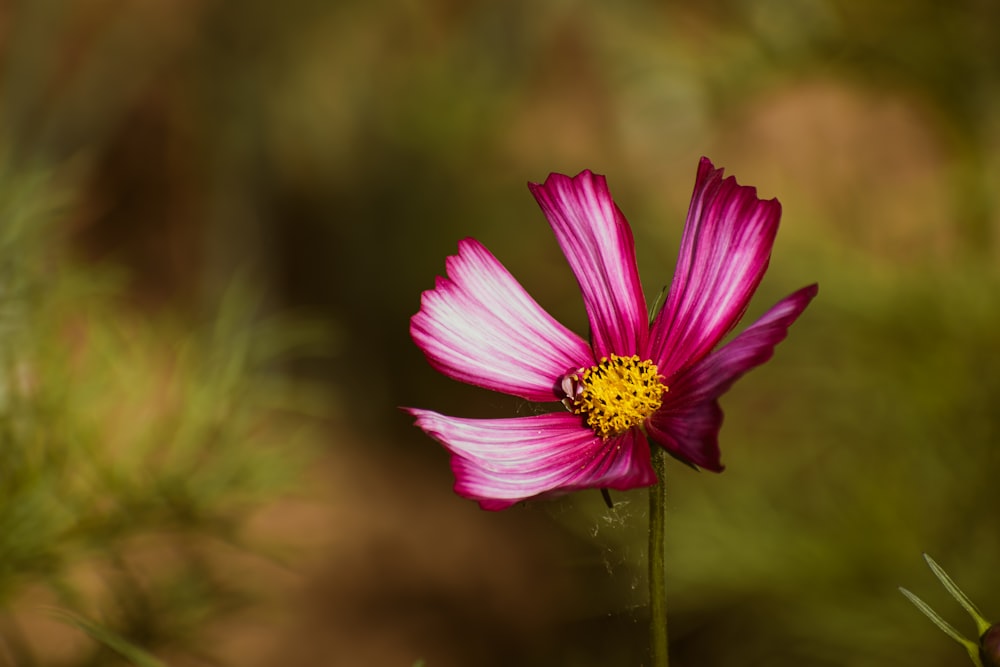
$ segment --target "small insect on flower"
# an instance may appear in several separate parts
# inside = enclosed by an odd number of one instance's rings
[[[561,402],[566,411],[509,419],[471,419],[450,417],[429,410],[408,408],[417,425],[451,451],[456,493],[478,501],[484,509],[499,510],[536,495],[590,488],[625,490],[657,482],[650,460],[649,440],[684,462],[716,472],[723,470],[717,438],[723,416],[717,400],[742,374],[766,361],[817,292],[817,285],[806,287],[785,298],[723,347],[718,344],[738,323],[767,268],[780,217],[779,201],[758,199],[755,188],[740,185],[703,157],[699,166],[674,278],[662,307],[650,320],[638,276],[631,227],[611,197],[604,177],[585,170],[574,177],[552,173],[543,184],[529,184],[578,282],[590,324],[588,342],[553,319],[478,240],[460,240],[457,254],[446,259],[447,277],[438,277],[434,288],[423,293],[419,312],[411,320],[411,337],[438,371],[456,380],[538,402]]]
[[[943,569],[928,555],[924,553],[924,558],[931,570],[952,596],[972,617],[977,626],[978,642],[968,639],[961,635],[922,600],[905,588],[900,587],[900,591],[943,632],[965,647],[973,663],[978,667],[1000,667],[1000,623],[991,624],[982,615],[978,609]]]

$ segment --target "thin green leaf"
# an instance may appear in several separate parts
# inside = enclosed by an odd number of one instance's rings
[[[938,578],[948,591],[973,618],[977,626],[977,635],[980,636],[986,632],[991,626],[974,604],[954,582],[946,572],[936,563],[932,557],[925,553],[924,558],[935,575]]]
[[[649,310],[649,323],[652,324],[664,302],[668,287],[664,286],[659,292]]]
[[[963,645],[969,654],[974,664],[978,667],[983,667],[978,654],[978,645],[959,634],[954,628],[918,597],[903,587],[899,587],[900,592],[912,603],[940,629],[953,639]]]

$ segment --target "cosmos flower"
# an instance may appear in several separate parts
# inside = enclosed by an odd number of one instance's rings
[[[750,327],[716,350],[721,340],[740,320],[768,265],[780,217],[779,201],[758,199],[755,188],[741,186],[703,157],[698,170],[673,281],[660,312],[650,322],[638,275],[630,226],[612,199],[604,177],[585,170],[575,177],[552,173],[543,184],[529,184],[579,284],[590,325],[590,342],[566,328],[541,308],[507,270],[481,243],[468,237],[446,261],[446,275],[422,295],[420,311],[411,318],[410,334],[434,368],[450,378],[536,402],[561,402],[564,407],[546,414],[502,419],[471,419],[446,416],[429,410],[408,408],[417,425],[451,451],[456,493],[479,502],[484,509],[499,510],[536,495],[590,488],[625,490],[657,483],[650,459],[649,440],[688,464],[714,471],[723,470],[717,438],[723,416],[717,400],[742,374],[771,358],[775,346],[818,291],[815,285],[801,289],[776,304]]]

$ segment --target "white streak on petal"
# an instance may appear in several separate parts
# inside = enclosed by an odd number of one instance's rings
[[[465,239],[459,243],[459,253],[446,259],[447,278],[439,278],[434,289],[423,292],[420,311],[411,319],[411,335],[433,365],[441,372],[460,381],[536,401],[559,400],[556,389],[564,373],[592,364],[592,352],[585,341],[559,323],[540,307],[492,254],[475,239]]]
[[[648,316],[636,265],[633,236],[628,223],[612,199],[604,176],[596,175],[587,170],[572,178],[559,174],[551,174],[544,184],[528,184],[547,218],[580,286],[590,323],[595,354],[599,358],[614,353],[625,356],[639,353],[645,346],[648,333]]]
[[[444,416],[428,410],[407,409],[417,420],[417,425],[452,452],[452,467],[456,477],[455,491],[462,496],[479,501],[483,509],[502,509],[523,500],[542,494],[590,488],[608,488],[622,490],[650,485],[656,481],[650,462],[649,448],[644,438],[634,430],[605,442],[582,425],[579,417],[564,412],[509,419],[467,419]]]
[[[715,169],[711,162],[702,158],[681,243],[677,267],[666,303],[654,322],[650,342],[650,356],[668,380],[677,372],[695,363],[714,348],[741,318],[767,267],[778,226],[781,209],[777,200],[759,200],[755,188],[738,185],[733,177],[723,179],[721,169]]]

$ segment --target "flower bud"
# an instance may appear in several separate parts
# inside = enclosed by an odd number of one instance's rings
[[[979,655],[984,667],[1000,667],[1000,623],[995,623],[980,637],[979,644]]]

